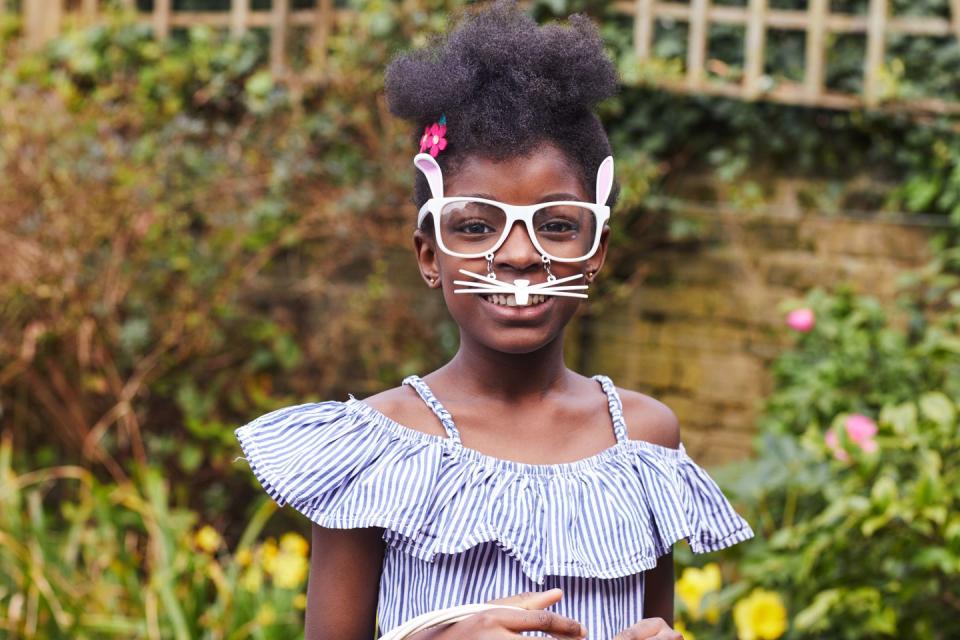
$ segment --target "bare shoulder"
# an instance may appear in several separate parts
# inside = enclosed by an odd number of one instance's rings
[[[627,427],[628,437],[633,440],[640,440],[671,448],[678,448],[680,444],[680,431],[679,422],[675,414],[667,405],[652,397],[639,392],[617,388],[622,401],[624,418]]]
[[[402,385],[384,391],[363,399],[364,403],[390,419],[406,427],[429,434],[443,436],[447,435],[442,426],[435,416],[412,388],[406,385]]]

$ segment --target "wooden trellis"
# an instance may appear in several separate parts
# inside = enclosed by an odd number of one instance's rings
[[[828,0],[808,0],[806,10],[770,9],[768,0],[746,0],[745,6],[714,6],[710,0],[691,0],[687,2],[648,0],[617,0],[613,6],[617,11],[632,15],[634,27],[634,47],[641,65],[652,59],[655,25],[660,20],[686,22],[689,26],[684,78],[661,77],[654,80],[655,85],[669,90],[840,109],[869,107],[907,111],[960,114],[960,103],[934,97],[905,100],[888,100],[883,91],[883,71],[887,36],[894,34],[960,38],[960,0],[950,0],[951,18],[890,15],[889,0],[870,0],[867,15],[831,13]],[[334,9],[333,0],[316,0],[313,8],[291,10],[291,0],[273,0],[269,10],[252,11],[251,0],[231,0],[229,11],[173,11],[173,0],[154,0],[152,11],[135,13],[140,21],[150,24],[159,38],[167,38],[172,28],[204,25],[228,29],[235,36],[251,28],[267,28],[270,32],[270,69],[278,76],[289,75],[288,47],[292,28],[309,29],[308,68],[300,74],[301,79],[322,79],[326,63],[327,39],[344,9]],[[101,0],[21,0],[27,45],[38,46],[58,33],[67,14],[92,23],[102,19]],[[863,91],[859,94],[836,92],[825,87],[826,57],[829,34],[863,34],[867,40],[863,68]],[[722,81],[707,75],[709,29],[715,23],[745,27],[743,78],[738,82]],[[767,32],[772,29],[798,31],[805,33],[804,81],[774,81],[764,73]],[[135,0],[120,0],[127,11],[136,12]],[[12,6],[12,0],[0,0],[0,8]]]
[[[768,0],[747,0],[746,6],[713,6],[709,0],[691,0],[687,3],[646,0],[624,0],[616,4],[619,10],[633,15],[635,51],[641,62],[652,59],[655,23],[659,20],[685,21],[689,26],[684,80],[670,79],[655,80],[656,85],[674,91],[720,95],[748,100],[761,99],[784,103],[842,109],[865,107],[954,114],[960,112],[960,103],[931,98],[884,102],[881,81],[887,36],[893,34],[935,37],[952,36],[960,39],[960,0],[951,0],[951,19],[917,16],[891,16],[888,0],[870,0],[868,14],[862,15],[830,13],[829,0],[809,0],[806,11],[769,9]],[[855,94],[830,91],[825,87],[825,65],[827,36],[834,33],[866,34],[866,53],[863,66],[863,93]],[[743,78],[739,83],[723,82],[709,78],[706,72],[708,32],[712,23],[745,26]],[[805,66],[803,83],[778,81],[775,85],[763,74],[767,32],[771,29],[805,32]]]
[[[270,68],[275,75],[282,76],[289,74],[289,60],[288,53],[291,28],[307,28],[310,32],[308,69],[301,75],[321,77],[326,65],[327,39],[338,16],[331,0],[316,0],[313,8],[292,10],[290,0],[273,0],[269,10],[251,10],[251,0],[231,0],[229,11],[174,11],[173,0],[153,0],[153,11],[137,12],[135,0],[122,0],[120,4],[126,11],[135,12],[137,21],[151,25],[158,39],[166,39],[173,28],[202,25],[227,29],[236,37],[253,28],[267,28],[270,32]],[[70,14],[84,23],[96,23],[104,18],[101,0],[21,0],[24,20],[25,38],[29,47],[38,47],[59,33],[65,16]]]

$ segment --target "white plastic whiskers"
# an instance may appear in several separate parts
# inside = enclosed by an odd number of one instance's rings
[[[510,283],[462,269],[458,272],[476,279],[478,281],[462,280],[455,280],[454,284],[467,288],[455,289],[453,293],[498,294],[510,294],[514,295],[517,305],[524,306],[529,304],[529,296],[534,295],[548,295],[565,297],[588,298],[587,294],[578,292],[589,288],[585,284],[561,286],[565,283],[582,278],[582,274],[578,274],[531,285],[528,279],[517,279]]]

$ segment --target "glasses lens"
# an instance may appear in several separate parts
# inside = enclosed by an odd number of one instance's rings
[[[483,254],[494,247],[503,233],[506,223],[506,214],[502,209],[492,204],[467,200],[453,200],[445,204],[441,212],[440,221],[440,231],[443,244],[451,251],[466,254]]]
[[[598,227],[596,215],[592,209],[574,204],[555,204],[536,211],[533,218],[533,225],[538,241],[549,257],[565,259],[576,259],[585,256],[593,246]]]

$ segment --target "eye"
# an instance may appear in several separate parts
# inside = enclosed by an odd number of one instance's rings
[[[455,231],[468,234],[483,234],[496,232],[494,231],[496,230],[484,221],[480,220],[468,221],[470,220],[458,224]]]
[[[568,220],[560,218],[556,218],[543,222],[538,228],[538,230],[546,233],[567,233],[579,231],[578,225]]]
[[[534,222],[536,234],[548,237],[556,241],[567,240],[572,240],[578,237],[586,224],[588,224],[592,211],[584,207],[566,203],[550,204],[537,211],[534,217]]]

